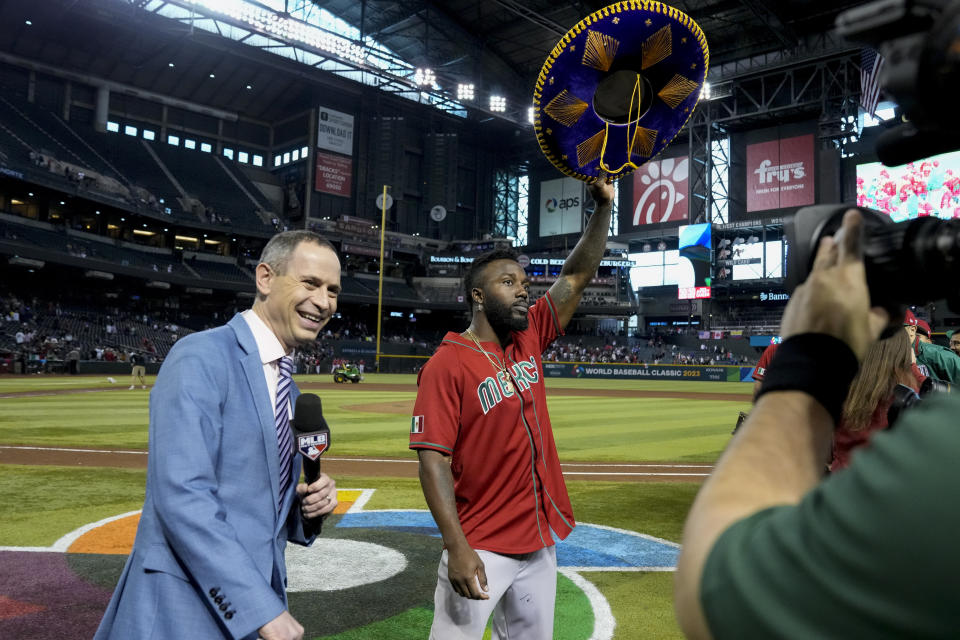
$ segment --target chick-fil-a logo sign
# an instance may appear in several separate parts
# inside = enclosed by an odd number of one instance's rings
[[[632,226],[666,222],[686,222],[688,215],[687,195],[688,187],[689,160],[685,158],[669,158],[652,161],[642,166],[634,173],[633,182],[634,200]]]
[[[761,143],[747,146],[747,211],[749,212],[808,205],[814,203],[814,147],[813,134]]]

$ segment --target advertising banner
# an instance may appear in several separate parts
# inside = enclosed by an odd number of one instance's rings
[[[315,191],[347,197],[351,196],[352,178],[352,158],[316,151]]]
[[[582,216],[584,195],[583,190],[584,183],[570,177],[541,182],[540,197],[540,210],[539,225],[541,237],[581,232],[582,228]]]
[[[678,299],[707,299],[711,298],[711,287],[707,286],[702,286],[700,287],[678,287]]]
[[[356,254],[379,258],[380,253],[379,246],[370,246],[356,243],[342,242],[341,245],[341,251],[345,254]],[[391,249],[385,247],[384,252],[384,258],[389,259],[392,255]]]
[[[319,107],[317,138],[317,147],[327,150],[351,156],[353,149],[353,137],[354,117],[348,114],[323,107]]]
[[[746,179],[747,183],[747,212],[761,211],[814,204],[814,140],[812,134],[750,145],[746,148],[747,163]]]
[[[654,160],[640,167],[633,175],[633,207],[632,226],[638,226],[666,222],[687,222],[688,214],[688,176],[689,160],[685,157]]]
[[[741,380],[740,367],[734,366],[652,365],[634,365],[609,363],[583,364],[544,362],[542,366],[547,377],[619,379],[660,379],[706,381],[737,382]]]

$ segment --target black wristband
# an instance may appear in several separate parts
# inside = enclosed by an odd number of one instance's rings
[[[824,334],[807,333],[791,337],[779,345],[765,374],[757,399],[767,392],[780,391],[801,391],[814,397],[833,417],[835,424],[839,422],[842,412],[842,408],[852,382],[859,368],[858,360],[848,345],[838,338]]]

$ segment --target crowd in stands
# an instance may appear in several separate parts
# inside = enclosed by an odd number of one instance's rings
[[[622,337],[607,337],[603,344],[585,344],[584,339],[568,335],[557,339],[543,355],[543,361],[561,362],[617,363],[632,364],[661,364],[736,365],[747,364],[749,360],[745,355],[738,356],[720,344],[709,347],[703,342],[699,352],[686,351],[676,344],[667,344],[662,337],[656,336],[645,339],[629,339]]]
[[[0,296],[0,352],[11,354],[21,365],[21,370],[48,370],[52,363],[75,362],[80,360],[103,361],[127,361],[135,353],[141,354],[147,362],[159,362],[176,340],[192,331],[181,326],[175,321],[148,314],[125,311],[117,307],[106,310],[62,305],[58,302],[34,298],[26,299],[10,293]]]
[[[191,316],[174,309],[122,308],[116,305],[104,306],[80,297],[62,296],[56,300],[20,296],[0,289],[0,351],[29,364],[30,370],[46,370],[48,362],[61,363],[73,360],[128,361],[133,353],[140,353],[148,363],[161,361],[175,342],[188,333],[221,324],[239,309],[226,309],[209,317]],[[697,328],[664,328],[647,336],[602,335],[566,335],[557,339],[542,356],[545,362],[571,362],[646,364],[746,365],[756,359],[748,355],[745,345],[726,340],[699,340]],[[376,334],[365,322],[338,316],[331,321],[313,346],[298,350],[298,371],[326,372],[331,370],[335,356],[351,358],[350,352],[339,355],[338,346],[346,342],[369,344],[356,352],[351,361],[367,360],[366,365],[372,366]],[[443,331],[415,331],[412,325],[406,332],[398,332],[395,327],[384,329],[380,349],[386,354],[431,354],[441,342]]]

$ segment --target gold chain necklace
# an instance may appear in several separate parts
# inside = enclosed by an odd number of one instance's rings
[[[504,390],[511,395],[514,391],[511,374],[504,364],[498,364],[483,348],[475,334],[468,328],[464,333],[475,343],[477,347],[484,355],[498,373],[498,378],[500,373],[504,374],[505,380],[503,382]],[[505,359],[505,351],[504,353],[504,361]]]

